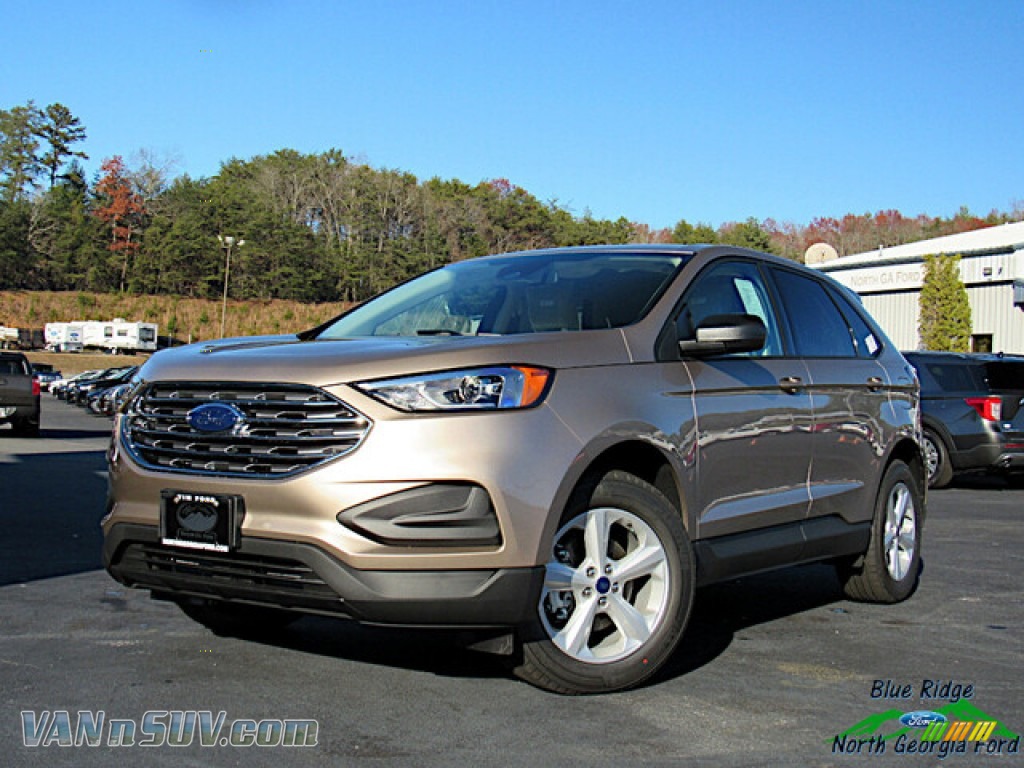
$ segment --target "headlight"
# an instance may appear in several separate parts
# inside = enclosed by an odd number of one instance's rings
[[[517,365],[441,372],[401,378],[358,383],[354,385],[360,390],[394,408],[408,412],[509,409],[526,408],[538,404],[546,393],[553,374],[549,369]]]

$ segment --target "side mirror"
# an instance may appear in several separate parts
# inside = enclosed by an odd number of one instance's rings
[[[678,345],[682,356],[710,356],[755,351],[761,349],[764,345],[767,334],[767,330],[762,320],[757,316],[745,314],[709,315],[696,328],[695,339],[679,340]]]

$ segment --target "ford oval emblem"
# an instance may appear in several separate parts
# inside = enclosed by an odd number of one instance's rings
[[[915,728],[924,728],[933,722],[947,722],[946,716],[940,713],[932,711],[923,710],[917,711],[909,712],[900,717],[900,721],[903,725]]]
[[[187,413],[186,420],[190,426],[199,431],[208,433],[221,432],[231,429],[244,420],[244,414],[237,408],[231,405],[220,403],[206,403],[194,408]]]

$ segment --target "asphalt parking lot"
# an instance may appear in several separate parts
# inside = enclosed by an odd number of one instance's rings
[[[8,766],[207,765],[384,765],[393,766],[684,765],[689,766],[1024,765],[1012,736],[1024,732],[1024,601],[1020,580],[1024,558],[1024,493],[993,479],[968,480],[929,495],[921,588],[909,602],[894,606],[862,605],[845,600],[828,565],[804,566],[703,589],[683,645],[665,671],[639,691],[570,699],[541,692],[513,679],[496,658],[463,650],[447,635],[408,630],[365,628],[337,620],[306,617],[275,637],[252,641],[218,637],[185,618],[177,608],[116,584],[100,567],[100,532],[105,490],[104,457],[110,422],[44,396],[43,433],[39,440],[17,439],[0,430],[0,762]],[[922,728],[900,725],[899,716],[916,711],[940,712],[955,720],[998,724],[988,740],[921,741]],[[275,721],[314,721],[315,744],[283,746]],[[187,745],[175,717],[216,722],[222,712],[226,726],[204,747],[198,731]],[[120,746],[109,746],[113,719],[135,724],[133,742],[119,725]],[[92,739],[88,728],[103,713],[101,736]]]

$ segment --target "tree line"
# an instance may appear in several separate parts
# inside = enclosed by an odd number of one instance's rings
[[[227,160],[213,178],[172,177],[170,169],[147,154],[128,164],[120,157],[106,158],[95,178],[87,179],[79,161],[88,157],[75,147],[86,139],[85,129],[68,108],[56,103],[40,109],[31,103],[0,111],[0,289],[117,291],[205,298],[219,297],[224,285],[226,254],[218,234],[246,241],[231,252],[230,293],[231,298],[280,298],[305,302],[360,301],[419,272],[448,262],[492,253],[541,247],[639,242],[726,243],[768,251],[799,260],[810,243],[829,242],[842,255],[1020,219],[1024,212],[992,213],[982,219],[963,209],[949,219],[904,216],[896,211],[815,220],[805,226],[753,218],[714,226],[680,220],[672,229],[655,229],[622,217],[612,220],[577,214],[554,202],[545,202],[503,178],[470,185],[457,179],[419,179],[405,171],[370,167],[335,149],[310,155],[287,149],[251,158]]]

